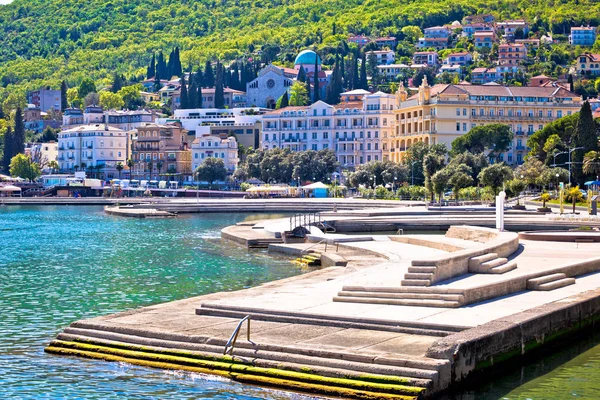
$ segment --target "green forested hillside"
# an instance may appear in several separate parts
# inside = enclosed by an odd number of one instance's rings
[[[274,47],[281,61],[290,61],[299,48],[314,45],[321,47],[336,44],[349,33],[379,34],[397,34],[404,25],[432,26],[459,20],[465,15],[490,12],[498,18],[527,18],[536,28],[562,34],[569,32],[569,26],[576,24],[598,24],[600,17],[600,3],[592,0],[513,0],[509,1],[457,0],[211,0],[98,0],[91,2],[76,0],[16,0],[11,4],[0,7],[0,96],[17,85],[22,90],[48,85],[58,88],[61,80],[66,79],[70,86],[76,85],[86,76],[90,76],[102,86],[115,71],[128,75],[143,75],[153,52],[161,49],[168,53],[175,45],[180,47],[183,67],[199,65],[208,58],[230,60],[265,46]]]

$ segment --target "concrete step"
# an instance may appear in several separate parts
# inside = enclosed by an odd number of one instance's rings
[[[427,279],[405,279],[401,280],[401,285],[404,286],[429,286],[431,285],[431,281]]]
[[[527,289],[532,290],[542,284],[566,278],[566,275],[563,273],[554,273],[556,274],[551,274],[542,276],[540,277],[529,279],[527,282]]]
[[[542,284],[540,284],[537,290],[546,291],[548,291],[560,288],[571,285],[576,283],[576,282],[575,278],[566,278],[558,280]]]
[[[484,262],[480,264],[482,270],[488,270],[493,268],[507,263],[509,259],[505,258],[496,258],[491,260]]]
[[[314,314],[306,312],[296,311],[274,310],[206,303],[203,303],[200,308],[196,309],[196,314],[201,315],[208,315],[221,316],[214,313],[223,312],[234,312],[243,317],[250,314],[254,320],[270,320],[262,318],[275,317],[289,317],[303,322],[310,321],[317,321],[311,325],[328,326],[351,327],[343,324],[352,324],[352,327],[358,329],[383,330],[387,327],[412,329],[412,333],[435,336],[444,336],[472,328],[469,326],[464,326],[453,324],[436,324],[414,321],[406,322],[394,320],[370,318],[363,316],[345,316],[321,314]]]
[[[498,258],[498,254],[496,253],[488,253],[483,255],[472,257],[470,258],[468,263],[469,269],[479,267],[482,263]]]
[[[414,280],[412,279],[421,280],[426,280],[431,281],[433,277],[433,273],[406,273],[403,277],[407,280]]]
[[[362,303],[369,304],[397,305],[406,306],[429,307],[450,308],[458,308],[461,306],[460,302],[456,301],[425,299],[387,299],[363,297],[344,297],[337,296],[332,299],[336,302]]]
[[[517,268],[517,263],[514,261],[513,261],[491,268],[488,272],[488,273],[493,274],[502,274],[508,272]]]
[[[458,294],[448,294],[426,293],[395,293],[373,292],[360,292],[340,291],[338,294],[339,297],[360,297],[392,299],[423,299],[440,300],[457,301],[462,302],[465,296]]]
[[[395,357],[389,354],[382,356],[372,354],[361,357],[349,353],[330,350],[321,351],[314,349],[291,348],[282,346],[266,346],[238,339],[232,355],[238,357],[252,365],[274,368],[281,368],[281,363],[301,365],[303,369],[309,366],[317,369],[326,376],[340,376],[344,373],[357,376],[362,373],[389,375],[408,378],[412,386],[426,387],[430,381],[438,378],[439,371],[449,366],[449,360],[428,359],[424,357],[404,356]],[[143,346],[150,346],[160,349],[178,349],[192,351],[201,356],[208,358],[223,357],[223,351],[226,340],[218,344],[200,344],[122,334],[117,332],[97,331],[89,329],[70,329],[59,335],[58,340],[125,344]]]
[[[411,273],[435,273],[437,269],[437,267],[427,267],[413,266],[409,266],[408,268],[408,272]]]
[[[342,287],[342,291],[374,292],[397,293],[426,293],[449,294],[464,294],[464,289],[450,288],[437,286],[421,287],[405,287],[399,286],[391,287],[369,286],[361,286],[348,285]]]

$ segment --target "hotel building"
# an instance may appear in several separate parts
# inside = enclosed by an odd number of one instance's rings
[[[515,136],[513,144],[507,152],[499,156],[498,160],[514,165],[521,164],[528,150],[526,143],[529,136],[549,123],[559,118],[578,112],[582,104],[582,98],[561,87],[508,87],[497,85],[456,85],[444,84],[429,86],[425,79],[417,93],[409,97],[402,86],[398,92],[398,106],[393,112],[395,116],[395,130],[393,136],[388,136],[388,144],[390,159],[397,162],[403,158],[407,149],[419,141],[429,144],[444,143],[450,150],[452,141],[477,126],[497,123],[509,125]]]

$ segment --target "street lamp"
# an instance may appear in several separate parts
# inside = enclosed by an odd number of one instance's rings
[[[393,188],[393,192],[396,193],[395,187],[396,187],[397,176],[394,176]]]
[[[418,162],[419,161],[413,161],[411,164],[411,186],[414,186],[414,164]]]
[[[569,167],[569,185],[571,185],[571,164],[572,164],[571,160],[571,156],[572,152],[577,150],[584,149],[584,147],[576,147],[569,150],[569,159],[568,163]]]

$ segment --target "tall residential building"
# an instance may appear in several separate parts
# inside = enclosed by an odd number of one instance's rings
[[[597,27],[571,27],[571,33],[569,36],[569,42],[571,45],[588,46],[593,46],[596,41],[597,33]]]
[[[28,98],[29,103],[36,105],[42,112],[46,112],[50,110],[61,111],[61,90],[41,89],[34,91],[30,92]]]
[[[99,172],[103,173],[106,179],[116,178],[117,174],[116,166],[118,162],[126,165],[127,133],[120,129],[103,124],[93,124],[91,125],[80,125],[61,131],[58,136],[58,161],[61,171],[66,172],[101,167]]]
[[[389,157],[389,151],[382,140],[393,132],[393,111],[396,103],[395,96],[380,92],[368,94],[358,91],[341,93],[342,102],[336,106],[319,101],[309,106],[295,107],[288,107],[268,113],[263,116],[263,137],[262,141],[264,149],[285,148],[296,151],[331,149],[335,151],[337,159],[344,168],[351,168],[367,162],[383,160]]]
[[[76,108],[68,108],[64,111],[62,123],[63,127],[71,126],[108,123],[109,126],[128,131],[134,130],[137,127],[147,123],[152,123],[156,118],[156,114],[143,109],[137,110],[112,110],[104,111],[100,106],[90,105],[83,110]]]
[[[390,153],[393,161],[401,161],[407,149],[417,142],[423,142],[428,144],[445,143],[450,149],[452,141],[477,126],[497,123],[509,125],[515,135],[514,142],[510,150],[499,156],[498,161],[504,161],[510,164],[521,164],[528,150],[526,144],[528,136],[555,120],[579,111],[582,103],[581,97],[561,87],[508,87],[497,85],[455,85],[443,84],[431,86],[424,80],[417,93],[409,97],[402,86],[398,93],[399,104],[395,112],[395,129],[394,136],[390,141]]]
[[[498,22],[496,25],[497,30],[501,32],[503,38],[510,41],[514,41],[516,38],[516,33],[520,30],[522,34],[520,38],[524,38],[528,37],[529,31],[529,27],[528,23],[524,20],[508,20],[506,21]]]
[[[147,123],[137,127],[137,134],[133,140],[132,150],[133,170],[131,174],[132,178],[143,179],[160,179],[160,175],[169,174],[171,180],[186,181],[192,181],[191,156],[190,143],[194,136],[188,136],[188,132],[178,121],[165,124]]]
[[[516,65],[520,64],[527,59],[527,47],[523,44],[501,44],[498,48],[498,65]]]

